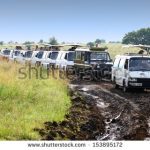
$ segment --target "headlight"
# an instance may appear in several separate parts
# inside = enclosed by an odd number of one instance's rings
[[[137,79],[135,78],[129,78],[129,81],[137,82]]]
[[[69,69],[73,68],[73,65],[67,65],[67,68],[71,68]]]
[[[97,68],[100,68],[99,64],[98,66],[97,64]]]

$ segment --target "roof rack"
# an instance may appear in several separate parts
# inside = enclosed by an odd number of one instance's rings
[[[90,53],[90,49],[86,48],[78,48],[74,50],[77,51],[89,51]]]
[[[91,47],[90,50],[93,51],[104,51],[108,49],[107,47]]]
[[[126,53],[123,55],[132,56],[146,56],[146,54],[142,54],[134,53]]]

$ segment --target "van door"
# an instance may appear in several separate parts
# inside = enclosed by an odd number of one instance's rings
[[[123,86],[123,81],[125,78],[125,69],[124,68],[125,64],[125,60],[127,59],[123,58],[122,58],[119,63],[118,72],[117,77],[117,81],[120,86]]]
[[[64,52],[61,57],[60,62],[59,60],[59,65],[61,69],[66,65],[66,59],[65,59],[67,55],[67,54],[68,53]]]
[[[120,60],[120,58],[116,58],[114,61],[112,69],[112,81],[116,82],[117,83],[118,69],[119,64]]]

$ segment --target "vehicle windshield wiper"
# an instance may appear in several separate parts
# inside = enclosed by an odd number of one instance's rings
[[[146,68],[142,68],[138,69],[130,69],[130,71],[150,71],[150,69]]]

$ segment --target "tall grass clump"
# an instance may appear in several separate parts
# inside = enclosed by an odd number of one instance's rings
[[[53,79],[52,77],[48,79],[41,79],[40,77],[37,79],[34,74],[30,80],[28,77],[24,79],[19,78],[20,75],[18,73],[19,68],[22,67],[21,65],[9,63],[0,62],[0,140],[36,140],[41,139],[37,132],[34,132],[34,128],[38,128],[42,126],[45,121],[59,121],[63,120],[64,116],[67,112],[67,111],[70,106],[70,99],[67,93],[67,86],[66,82],[59,79]],[[27,74],[29,69],[26,69]]]

